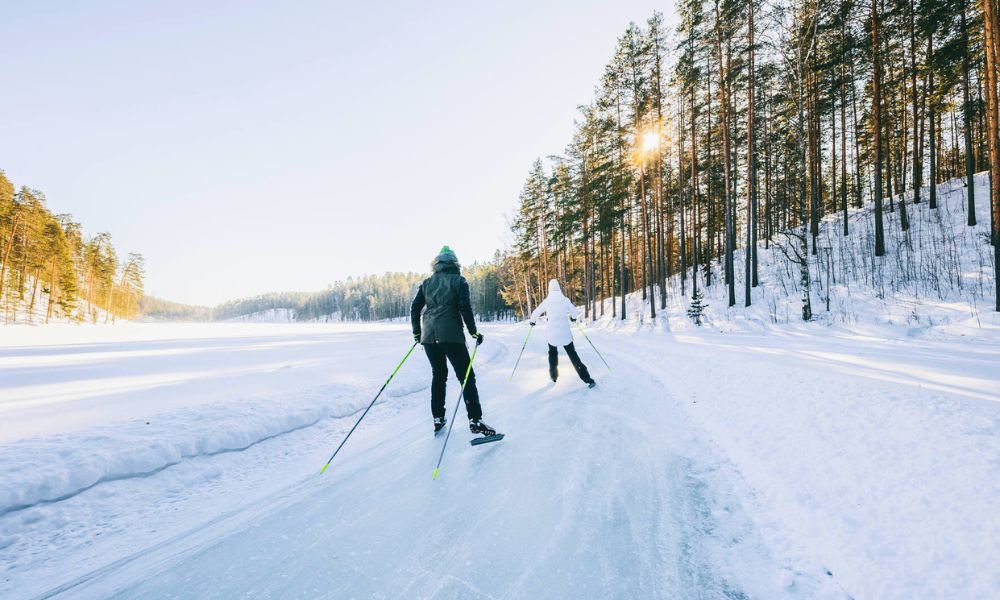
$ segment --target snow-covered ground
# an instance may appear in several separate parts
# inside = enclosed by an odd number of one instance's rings
[[[968,227],[965,180],[952,180],[938,185],[938,208],[930,209],[925,188],[922,202],[914,205],[906,194],[910,228],[904,233],[900,225],[899,197],[893,198],[894,211],[885,210],[886,255],[874,257],[872,205],[849,209],[849,236],[843,236],[843,213],[829,215],[820,222],[815,254],[808,259],[813,320],[843,331],[867,330],[873,334],[929,339],[952,339],[957,336],[1000,338],[1000,313],[995,312],[994,250],[989,243],[990,203],[987,173],[975,175],[977,225]],[[699,288],[704,297],[703,328],[719,331],[763,333],[797,327],[801,321],[802,303],[799,266],[788,260],[799,240],[779,233],[771,244],[759,241],[759,286],[752,289],[752,306],[744,307],[745,253],[741,247],[734,252],[736,305],[728,306],[728,288],[722,281],[723,266],[719,260],[712,260],[711,286],[705,286],[704,272],[699,272]],[[696,329],[688,315],[693,290],[689,275],[684,286],[676,275],[669,281],[666,311],[658,311],[655,327],[676,332]],[[627,320],[650,325],[649,303],[637,291],[627,297]],[[611,327],[620,327],[620,297],[616,298],[614,317],[610,298],[597,307],[598,316]],[[654,294],[660,307],[657,287]]]
[[[508,434],[501,443],[472,448],[461,417],[436,482],[430,478],[443,440],[430,434],[429,369],[419,348],[324,476],[318,470],[412,342],[403,325],[160,324],[2,329],[0,349],[0,598],[134,598],[349,598],[990,598],[1000,587],[1000,339],[990,331],[930,340],[888,326],[854,327],[818,324],[739,334],[673,326],[666,319],[657,326],[602,323],[589,333],[615,370],[609,373],[583,339],[576,343],[600,385],[591,391],[578,382],[564,357],[559,383],[548,382],[543,336],[532,336],[513,383],[507,380],[526,331],[524,324],[491,326],[476,362],[487,421]],[[452,379],[447,400],[451,412],[457,389]]]

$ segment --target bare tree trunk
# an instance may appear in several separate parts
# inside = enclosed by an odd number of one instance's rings
[[[641,204],[643,227],[643,235],[645,239],[645,260],[643,264],[643,299],[645,300],[647,295],[646,288],[648,285],[648,295],[650,306],[651,318],[655,318],[656,312],[654,297],[654,286],[652,274],[653,273],[651,237],[650,233],[648,208],[646,198],[645,173],[644,166],[640,166],[640,182]]]
[[[841,146],[841,182],[840,193],[841,207],[843,215],[843,236],[849,236],[849,228],[847,190],[847,152],[846,129],[846,105],[845,82],[845,69],[842,61],[840,71],[841,80],[839,88],[840,96]]]
[[[807,212],[806,163],[807,147],[805,137],[804,87],[803,82],[805,75],[804,59],[800,55],[798,67],[798,119],[800,175],[799,180],[799,239],[800,274],[802,293],[802,317],[804,321],[810,321],[812,316],[811,305],[808,248],[809,224]]]
[[[33,320],[33,313],[40,277],[40,273],[37,269],[34,275],[32,290],[27,313],[26,320],[30,324]]]
[[[986,74],[987,128],[990,164],[991,220],[991,240],[994,251],[994,268],[995,310],[1000,312],[1000,97],[998,97],[998,60],[1000,60],[1000,18],[995,0],[983,0],[985,30],[984,51],[986,55]]]
[[[972,114],[971,109],[969,72],[970,72],[969,56],[971,51],[968,32],[966,12],[967,6],[967,0],[963,0],[961,10],[961,25],[963,44],[963,72],[962,76],[964,132],[966,159],[967,200],[968,204],[967,217],[967,226],[976,226],[975,203],[974,168],[974,160],[972,138]]]
[[[745,266],[746,270],[745,283],[745,306],[751,306],[752,302],[751,291],[751,286],[756,284],[754,230],[756,226],[755,222],[756,178],[754,134],[755,124],[754,120],[755,110],[755,68],[754,61],[755,57],[754,40],[754,0],[749,0],[748,5],[748,37],[749,53],[748,76],[747,143],[747,201]]]
[[[707,69],[705,78],[706,90],[706,162],[702,167],[708,175],[706,179],[707,211],[707,244],[696,260],[703,260],[708,268],[703,272],[705,288],[712,285],[711,263],[714,249],[714,255],[719,261],[723,260],[724,254],[721,230],[717,233],[716,219],[717,213],[712,173],[714,166],[712,132],[712,106],[711,73],[711,53],[707,53],[706,58]]]
[[[20,224],[20,216],[15,214],[12,221],[10,237],[4,251],[2,261],[0,261],[0,296],[6,295],[6,291],[5,278],[10,255],[16,236],[17,229]]]
[[[929,169],[929,209],[937,209],[938,156],[938,135],[937,126],[938,116],[935,109],[935,100],[932,96],[928,102],[929,132],[929,158],[930,162]],[[930,63],[933,52],[933,34],[929,34],[928,39],[927,59]],[[929,88],[931,95],[935,86],[933,69],[929,69]]]
[[[686,295],[687,260],[686,245],[687,240],[685,229],[686,221],[684,197],[683,168],[683,151],[684,133],[685,129],[683,121],[683,106],[678,106],[678,138],[680,146],[678,153],[678,197],[680,205],[680,242],[679,246],[680,262],[680,272],[681,292],[682,296]],[[694,102],[692,95],[692,107]]]
[[[912,114],[913,126],[913,142],[912,146],[913,158],[912,172],[913,186],[913,201],[915,205],[920,202],[921,175],[922,163],[919,148],[921,137],[918,125],[918,101],[916,55],[915,22],[915,0],[910,0],[909,5],[910,13],[909,18],[911,89]]]
[[[816,97],[815,68],[814,64],[809,62],[806,80],[806,88],[807,134],[809,210],[811,242],[811,253],[816,256],[817,252],[822,191],[822,183],[821,172],[818,166],[819,128],[817,124],[818,101]]]
[[[699,218],[700,208],[698,200],[697,165],[695,103],[694,87],[692,85],[691,100],[691,144],[690,183],[692,211],[692,284],[693,295],[697,294],[698,284],[697,280],[699,265],[701,259]]]
[[[46,315],[44,323],[48,324],[53,313],[53,304],[56,296],[57,282],[56,276],[57,272],[55,260],[53,261],[50,272],[50,284],[46,311]]]
[[[875,256],[881,256],[885,255],[884,235],[882,209],[882,147],[881,130],[882,126],[881,117],[881,68],[880,47],[878,35],[878,18],[877,0],[872,0],[871,16],[873,59],[873,106],[872,111],[875,154],[875,165],[874,172],[875,182],[874,186],[875,218]]]
[[[852,48],[850,64],[851,80],[850,78],[851,96],[852,124],[852,132],[854,151],[853,163],[854,167],[854,176],[855,188],[854,201],[856,209],[863,207],[862,192],[862,170],[863,166],[860,160],[860,141],[857,111],[857,103],[856,80],[854,68],[853,51]]]
[[[726,246],[725,269],[728,292],[728,306],[734,306],[736,302],[735,295],[735,271],[733,261],[734,242],[733,235],[734,231],[733,222],[734,218],[732,202],[730,197],[731,183],[731,153],[728,110],[728,101],[726,92],[725,71],[722,56],[722,44],[721,17],[719,11],[719,4],[717,0],[715,5],[716,23],[716,40],[717,58],[719,65],[719,82],[721,113],[721,123],[723,135],[724,191],[723,198],[725,209]]]

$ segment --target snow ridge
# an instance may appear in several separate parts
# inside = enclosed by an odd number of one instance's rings
[[[84,435],[63,435],[45,439],[33,438],[8,444],[0,460],[0,479],[6,483],[0,490],[0,516],[34,506],[65,500],[105,482],[134,478],[148,477],[187,460],[246,450],[266,440],[315,425],[324,419],[349,417],[362,409],[368,401],[360,389],[341,385],[322,388],[293,398],[241,399],[223,404],[173,412],[153,417],[148,421],[133,421],[91,430]],[[406,386],[411,394],[423,386]]]

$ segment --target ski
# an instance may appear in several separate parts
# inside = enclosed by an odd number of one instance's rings
[[[495,442],[502,440],[505,436],[501,433],[497,433],[497,434],[475,438],[470,441],[470,444],[474,446],[488,443]]]

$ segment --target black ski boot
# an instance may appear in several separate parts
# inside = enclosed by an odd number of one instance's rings
[[[593,388],[597,386],[596,381],[592,380],[586,382],[588,388]]]
[[[446,417],[442,417],[433,419],[434,429],[434,433],[435,435],[442,431],[447,423]]]
[[[480,434],[486,436],[491,436],[496,435],[496,430],[489,426],[479,419],[470,419],[470,431],[474,434]]]
[[[558,376],[558,368],[554,367],[550,367],[549,371],[550,375],[550,377],[553,383],[557,382]]]

